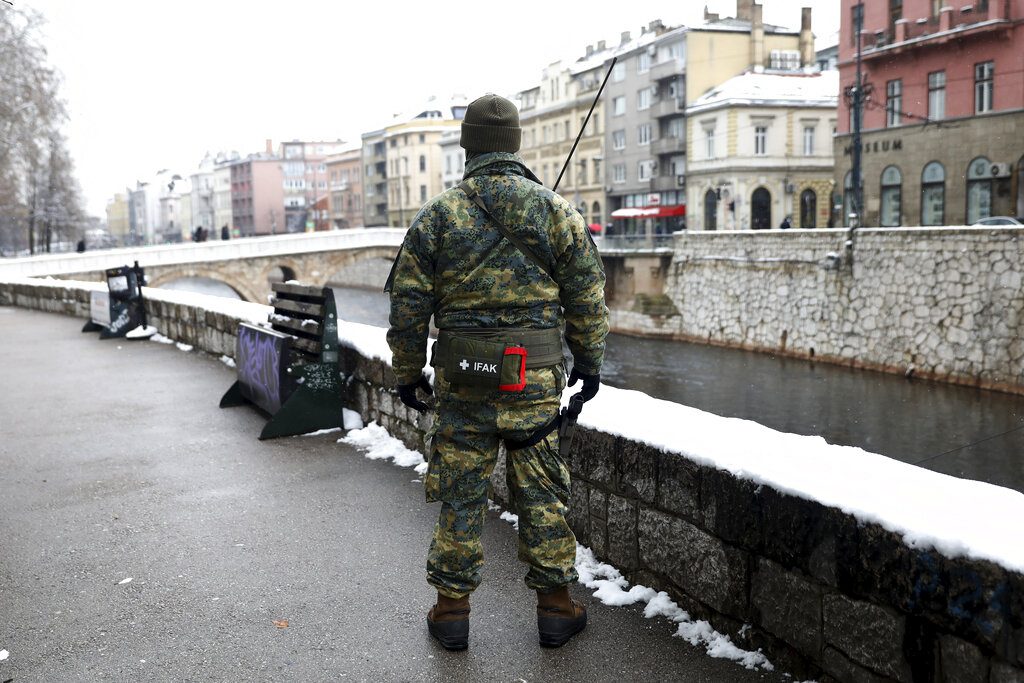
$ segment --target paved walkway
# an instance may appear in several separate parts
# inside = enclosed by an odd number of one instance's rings
[[[485,583],[474,596],[470,650],[448,654],[427,636],[423,617],[434,597],[423,579],[424,555],[437,508],[426,504],[413,471],[366,459],[330,435],[257,441],[263,419],[251,408],[220,410],[216,405],[235,374],[214,358],[150,342],[101,341],[80,331],[82,320],[0,306],[0,649],[11,653],[0,665],[0,681],[329,680],[404,681],[783,681],[781,674],[750,672],[733,663],[714,659],[672,635],[668,621],[643,619],[640,608],[609,608],[595,601],[579,586],[575,592],[588,601],[591,622],[586,632],[559,651],[537,647],[532,595],[520,581],[525,569],[515,559],[515,531],[492,514],[485,531]]]

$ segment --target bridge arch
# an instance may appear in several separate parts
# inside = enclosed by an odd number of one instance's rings
[[[317,266],[317,270],[311,274],[311,284],[318,286],[326,286],[329,282],[345,286],[370,288],[375,289],[382,287],[398,250],[394,247],[375,247],[356,251],[324,253]]]
[[[184,264],[179,266],[161,267],[159,271],[147,276],[148,286],[156,288],[162,287],[174,281],[193,278],[203,278],[213,280],[224,284],[231,288],[242,300],[252,302],[260,302],[257,292],[247,283],[238,278],[233,277],[231,273],[218,268],[213,262],[209,264]]]

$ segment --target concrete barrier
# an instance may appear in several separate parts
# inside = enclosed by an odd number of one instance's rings
[[[572,457],[573,483],[570,522],[580,542],[591,547],[597,556],[618,566],[630,580],[665,591],[696,618],[703,618],[746,649],[763,648],[775,665],[796,675],[843,681],[977,681],[999,683],[1024,680],[1024,575],[1020,568],[913,541],[857,514],[793,494],[791,486],[762,484],[699,460],[612,433],[583,427]],[[151,321],[163,334],[209,353],[232,356],[238,321],[266,318],[267,306],[147,289],[146,301]],[[421,450],[430,419],[406,408],[394,392],[395,379],[386,357],[375,357],[351,342],[344,350],[340,365],[351,390],[352,406],[367,422],[376,421],[413,448]],[[0,284],[0,303],[86,317],[92,283],[19,281]],[[492,481],[494,499],[508,501],[501,464]],[[1024,533],[1004,539],[1017,549],[1024,541]]]

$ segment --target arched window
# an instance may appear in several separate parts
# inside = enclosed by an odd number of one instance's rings
[[[596,224],[603,225],[601,210],[601,206],[599,202],[594,201],[592,205],[592,213],[591,218]]]
[[[759,187],[752,192],[751,203],[751,227],[756,230],[759,229],[769,229],[772,227],[771,214],[771,194],[765,187]]]
[[[816,228],[817,196],[813,189],[808,188],[803,191],[800,196],[800,228]]]
[[[843,200],[843,214],[840,221],[843,226],[849,227],[851,220],[850,216],[853,211],[853,190],[852,171],[848,171],[845,175],[844,181]]]
[[[992,207],[993,185],[991,169],[993,164],[985,157],[978,157],[970,163],[967,173],[967,193],[966,224],[971,225],[982,219],[992,215]]]
[[[901,225],[902,176],[897,166],[888,166],[883,171],[881,176],[880,213],[880,226],[885,227],[897,227]]]
[[[715,189],[708,189],[704,196],[704,229],[713,231],[717,229],[717,207],[718,199]]]
[[[945,171],[941,163],[934,161],[927,164],[923,169],[921,183],[921,226],[935,226],[944,225],[945,219],[944,209],[945,197]]]

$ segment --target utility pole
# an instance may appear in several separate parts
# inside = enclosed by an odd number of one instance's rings
[[[862,123],[864,93],[862,74],[862,59],[863,5],[859,5],[854,28],[856,35],[856,81],[852,92],[853,126],[851,184],[851,228],[855,229],[860,227],[863,217],[863,192],[861,159],[862,155],[861,129]]]

